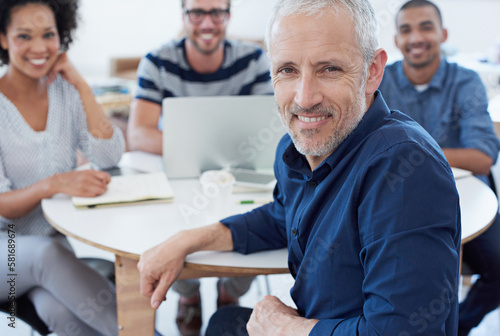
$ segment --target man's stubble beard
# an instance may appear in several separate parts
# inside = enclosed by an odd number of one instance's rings
[[[316,129],[299,130],[305,141],[291,130],[291,125],[292,115],[301,112],[305,112],[323,115],[330,115],[334,118],[338,118],[340,113],[331,107],[323,108],[316,106],[311,109],[304,109],[299,106],[293,105],[289,113],[290,117],[286,121],[284,114],[278,109],[280,117],[298,152],[303,155],[318,156],[326,155],[331,153],[351,134],[361,121],[366,111],[366,99],[365,95],[366,79],[363,79],[362,85],[359,88],[354,101],[352,105],[350,105],[345,114],[346,117],[340,126],[330,135],[326,141],[322,143],[318,142],[312,144],[307,140],[312,138],[320,132]]]

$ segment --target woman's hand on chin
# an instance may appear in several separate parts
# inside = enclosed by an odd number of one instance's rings
[[[56,79],[58,74],[68,82],[74,86],[78,89],[81,84],[85,82],[83,78],[72,64],[69,59],[66,53],[64,52],[59,55],[58,59],[48,74],[48,83],[50,84]]]

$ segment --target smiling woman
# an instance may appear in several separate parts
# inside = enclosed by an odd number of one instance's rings
[[[11,11],[11,16],[7,31],[0,35],[1,48],[7,52],[4,56],[6,61],[10,66],[10,73],[13,75],[18,75],[36,78],[37,79],[45,76],[58,59],[60,47],[60,41],[55,22],[54,15],[49,7],[32,5],[24,7],[14,7]]]
[[[72,1],[66,1],[61,5],[56,1],[46,3],[55,17],[56,27],[60,38],[61,50],[65,51],[68,50],[69,46],[73,41],[73,33],[77,26],[77,17],[76,12],[78,7],[76,2]],[[31,1],[22,0],[20,1],[0,1],[0,11],[1,33],[5,34],[11,19],[10,14],[13,4],[21,6]],[[50,20],[50,15],[43,11],[38,11],[32,18],[32,22],[37,25],[42,25]],[[5,64],[7,64],[9,60],[8,51],[2,47],[0,50],[0,61]]]
[[[68,327],[85,335],[117,335],[115,296],[112,292],[109,305],[99,308],[100,314],[91,320],[77,316],[80,304],[104,291],[109,291],[107,280],[76,258],[66,238],[56,233],[44,218],[40,204],[42,199],[49,198],[58,193],[74,196],[96,196],[105,192],[110,179],[109,174],[98,171],[75,171],[77,149],[82,150],[92,163],[102,168],[115,166],[123,153],[124,141],[121,132],[112,126],[93,97],[90,87],[69,60],[65,52],[71,42],[76,23],[76,12],[78,5],[77,0],[55,0],[1,1],[0,2],[0,62],[6,65],[6,72],[0,79],[0,246],[7,246],[9,229],[15,228],[17,248],[16,252],[17,296],[28,295],[43,322],[56,334],[68,334]],[[0,253],[0,274],[9,274],[5,254]],[[0,302],[8,299],[9,289],[4,281],[0,286]]]

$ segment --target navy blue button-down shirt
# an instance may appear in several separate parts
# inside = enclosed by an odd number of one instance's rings
[[[438,145],[416,122],[399,112],[390,112],[379,92],[357,129],[312,173],[304,156],[297,152],[289,136],[285,135],[278,146],[275,167],[277,182],[273,202],[245,214],[226,218],[222,222],[231,229],[235,252],[248,253],[288,246],[288,266],[296,281],[290,293],[302,317],[320,319],[309,335],[453,335],[457,333],[458,313],[457,293],[460,238],[460,214],[458,197],[451,171]]]
[[[420,124],[438,143],[443,148],[470,148],[480,150],[492,158],[496,162],[500,147],[500,143],[494,132],[492,121],[487,109],[488,102],[485,88],[479,76],[473,71],[442,59],[438,70],[425,90],[420,92],[411,84],[404,73],[402,62],[398,61],[386,67],[383,79],[379,89],[382,93],[387,104],[392,109],[398,110],[408,115]],[[479,177],[484,181],[487,180],[483,177]]]

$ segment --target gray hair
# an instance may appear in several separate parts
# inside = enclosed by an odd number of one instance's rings
[[[276,4],[267,25],[265,39],[267,49],[270,50],[270,39],[272,26],[278,17],[286,17],[296,15],[314,15],[319,13],[323,13],[328,10],[332,10],[338,13],[340,9],[344,9],[350,14],[353,19],[358,45],[364,58],[365,68],[369,66],[373,58],[378,47],[378,24],[374,8],[369,0],[279,0]]]

